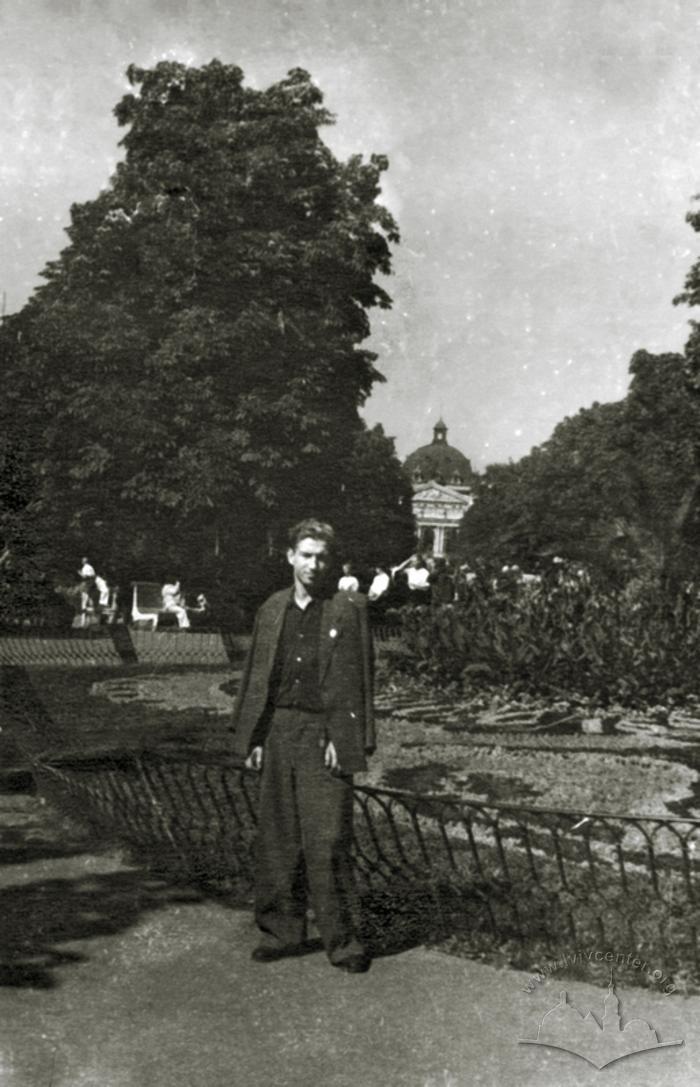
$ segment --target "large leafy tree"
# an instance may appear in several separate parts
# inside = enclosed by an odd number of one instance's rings
[[[215,61],[197,70],[173,62],[127,72],[134,90],[115,107],[125,153],[109,187],[94,200],[71,208],[70,245],[44,271],[45,282],[21,313],[5,323],[3,359],[34,480],[33,508],[67,561],[83,550],[121,576],[159,576],[168,567],[201,579],[218,565],[247,582],[261,559],[279,546],[283,526],[308,510],[347,521],[347,504],[340,482],[349,478],[362,428],[358,411],[379,376],[373,354],[361,346],[369,331],[368,310],[391,305],[375,275],[390,272],[390,244],[398,240],[397,225],[378,201],[384,157],[339,162],[320,138],[319,128],[333,122],[310,75],[298,69],[264,91],[245,87],[241,70]]]
[[[653,576],[674,577],[697,564],[688,535],[688,504],[696,488],[695,447],[700,419],[697,405],[687,396],[684,357],[677,354],[653,355],[641,350],[632,357],[630,390],[623,401],[586,408],[558,425],[549,440],[515,464],[489,466],[477,486],[476,501],[465,520],[461,543],[463,554],[517,563],[527,569],[540,568],[557,555],[585,563],[614,578],[631,576],[643,566]]]
[[[585,553],[590,556],[594,535],[600,531],[600,520],[610,518],[608,494],[619,478],[622,452],[611,448],[608,438],[613,433],[619,417],[619,405],[596,405],[559,424],[549,440],[516,463],[489,466],[477,484],[474,504],[466,516],[460,541],[464,554],[501,563],[516,563],[528,570],[539,568],[556,554],[574,559]]]
[[[412,511],[413,489],[395,451],[394,440],[386,435],[381,424],[369,428],[363,427],[355,437],[343,486],[343,497],[346,511],[340,519],[341,538],[348,555],[358,566],[371,567],[378,565],[388,566],[406,558],[412,551],[416,542],[415,523]]]

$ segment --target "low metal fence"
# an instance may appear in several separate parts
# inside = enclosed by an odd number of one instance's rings
[[[26,634],[0,635],[0,665],[27,665],[84,667],[110,665],[114,666],[122,663],[122,657],[109,636],[94,637],[80,636],[42,636]]]
[[[58,634],[41,634],[31,630],[10,634],[0,634],[0,665],[79,667],[116,666],[124,664],[175,665],[224,665],[243,659],[250,640],[249,636],[222,631],[141,630],[121,624]]]
[[[27,665],[73,667],[113,666],[130,663],[157,665],[224,665],[242,660],[250,643],[250,635],[221,630],[202,631],[180,630],[176,627],[155,631],[120,624],[57,634],[43,634],[31,629],[14,633],[0,633],[0,665]],[[379,644],[392,641],[401,635],[398,627],[382,625],[373,629],[374,640]]]
[[[462,934],[472,946],[502,945],[514,940],[526,946],[559,947],[566,944],[648,948],[671,969],[689,965],[700,971],[697,910],[700,884],[700,820],[638,816],[505,805],[423,796],[361,787],[356,789],[355,849],[358,867],[364,879],[375,888],[384,884],[427,889],[434,906],[437,929],[442,936]]]
[[[697,917],[700,897],[700,820],[541,808],[462,800],[356,785],[353,854],[368,927],[380,944],[395,939],[397,917],[412,939],[437,939],[457,935],[467,948],[485,948],[514,942],[526,948],[561,946],[562,942],[643,948],[669,973],[684,965],[700,973]],[[122,838],[150,864],[164,866],[180,880],[193,880],[215,888],[248,887],[252,877],[251,847],[256,826],[257,778],[220,753],[113,752],[58,759],[40,754],[55,725],[24,666],[2,668],[3,734],[19,744],[41,790],[71,814],[94,823],[102,836]]]
[[[398,915],[424,940],[461,935],[469,946],[482,948],[514,941],[526,946],[561,946],[561,942],[650,948],[668,971],[684,964],[700,970],[696,916],[700,884],[700,820],[623,816],[498,805],[423,796],[357,785],[354,789],[356,813],[353,852],[359,885],[369,918],[368,923],[380,942],[389,940]],[[144,858],[178,873],[181,878],[223,888],[250,886],[252,875],[251,847],[256,825],[257,777],[226,761],[125,753],[87,761],[34,766],[41,787],[64,805],[133,845]]]

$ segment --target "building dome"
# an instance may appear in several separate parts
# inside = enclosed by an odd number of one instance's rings
[[[458,450],[447,443],[447,426],[440,418],[434,427],[434,434],[432,442],[412,452],[405,460],[404,467],[414,487],[433,481],[446,486],[456,488],[470,488],[473,480],[473,471],[469,459]]]

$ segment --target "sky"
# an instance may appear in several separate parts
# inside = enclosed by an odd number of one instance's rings
[[[669,0],[348,0],[0,0],[0,90],[4,107],[0,138],[0,291],[5,290],[7,313],[19,310],[39,281],[38,272],[65,247],[70,204],[92,199],[105,187],[122,153],[113,106],[129,90],[124,73],[130,63],[150,67],[162,58],[200,65],[214,58],[241,66],[251,87],[265,87],[298,66],[311,72],[337,122],[322,135],[337,156],[380,153],[390,158],[381,199],[397,218],[401,236],[385,286],[395,302],[391,311],[373,311],[370,342],[387,382],[376,387],[364,411],[369,423],[381,422],[402,456],[428,441],[440,414],[448,425],[448,441],[472,459],[475,468],[520,457],[548,437],[558,422],[582,407],[624,397],[632,353],[683,350],[692,311],[672,303],[700,249],[699,240],[685,218],[700,187],[698,9]]]

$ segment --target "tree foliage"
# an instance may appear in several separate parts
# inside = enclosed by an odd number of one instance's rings
[[[632,357],[630,390],[623,401],[594,405],[559,423],[549,440],[515,464],[489,466],[479,482],[475,504],[466,516],[460,543],[463,554],[517,564],[526,569],[539,570],[556,555],[590,565],[613,577],[628,576],[642,564],[651,574],[668,575],[693,565],[693,532],[686,515],[689,498],[696,489],[695,449],[699,422],[698,407],[687,394],[684,357],[677,354],[652,355],[641,350]]]
[[[393,438],[386,437],[382,425],[378,424],[371,428],[364,427],[356,433],[344,483],[344,501],[346,512],[341,519],[341,535],[349,558],[359,566],[372,567],[376,565],[388,566],[410,554],[415,545],[415,525],[412,510],[413,489],[395,451]]]
[[[43,272],[45,281],[22,311],[5,322],[3,364],[34,478],[34,507],[66,556],[85,550],[122,577],[157,576],[167,568],[200,579],[217,564],[246,580],[262,554],[275,550],[283,527],[309,510],[342,518],[347,508],[339,485],[353,466],[362,432],[358,411],[380,376],[374,354],[360,346],[369,333],[368,310],[391,303],[375,276],[391,272],[390,244],[398,241],[397,226],[378,200],[386,158],[337,160],[318,135],[333,120],[309,74],[297,68],[265,91],[244,87],[241,69],[214,61],[199,70],[170,62],[127,72],[133,89],[115,108],[125,154],[109,186],[96,199],[71,207],[70,244]]]
[[[691,332],[687,342],[685,351],[687,363],[686,370],[689,391],[696,394],[700,393],[700,323],[691,319],[690,324]],[[700,304],[700,258],[692,264],[686,276],[684,283],[684,288],[673,300],[675,305],[686,304],[692,307]],[[700,212],[697,208],[686,213],[686,220],[695,232],[700,232]],[[700,194],[695,197],[696,202],[700,200]]]

